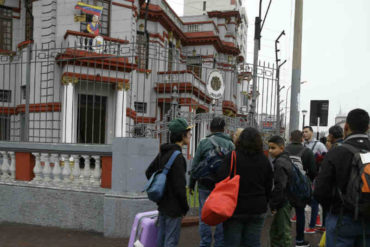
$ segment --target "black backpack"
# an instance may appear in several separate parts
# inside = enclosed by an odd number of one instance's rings
[[[362,150],[355,147],[351,145],[343,143],[345,144],[340,145],[345,148],[354,154],[351,165],[349,180],[344,193],[343,194],[338,187],[338,192],[341,199],[343,203],[344,207],[354,209],[354,217],[356,220],[360,216],[366,219],[370,219],[370,150]]]
[[[191,171],[193,178],[198,179],[204,178],[208,177],[216,172],[216,170],[220,167],[223,162],[225,157],[229,152],[226,148],[220,147],[214,139],[212,135],[209,139],[214,147],[214,148],[209,150],[204,158],[195,169]]]

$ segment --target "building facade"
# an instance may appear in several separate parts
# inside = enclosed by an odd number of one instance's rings
[[[238,11],[208,11],[206,15],[179,17],[164,0],[153,0],[147,7],[144,1],[132,0],[66,0],[62,1],[50,0],[22,1],[4,1],[0,7],[1,25],[5,28],[0,37],[0,86],[2,97],[0,104],[0,128],[1,140],[60,143],[87,143],[110,144],[114,137],[129,136],[155,136],[166,142],[166,123],[171,117],[182,116],[195,124],[195,137],[190,149],[194,150],[198,141],[207,134],[212,112],[227,115],[235,127],[246,125],[245,116],[241,116],[240,107],[243,103],[239,64],[243,63],[238,32],[245,19]],[[94,22],[93,14],[87,13],[85,8],[99,12],[98,35],[90,32]]]

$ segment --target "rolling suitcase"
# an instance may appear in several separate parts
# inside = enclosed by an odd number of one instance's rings
[[[158,229],[156,225],[157,220],[158,216],[158,211],[150,211],[148,212],[138,213],[135,218],[131,232],[129,243],[128,247],[156,247]]]

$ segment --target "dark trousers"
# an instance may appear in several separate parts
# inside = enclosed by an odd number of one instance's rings
[[[304,241],[304,237],[305,219],[305,208],[303,207],[295,207],[296,215],[297,218],[296,223],[296,242],[302,242]]]
[[[265,214],[259,215],[251,215],[247,217],[239,218],[232,218],[224,222],[224,234],[225,246],[230,247],[259,247],[261,246],[260,242],[262,229],[264,224]]]

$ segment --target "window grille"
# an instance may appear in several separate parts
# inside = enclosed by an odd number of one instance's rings
[[[138,113],[146,113],[147,111],[147,103],[143,102],[134,102],[135,111]]]
[[[11,91],[9,90],[0,90],[0,102],[11,102]]]
[[[12,10],[4,7],[0,7],[0,49],[7,50],[12,50]]]

